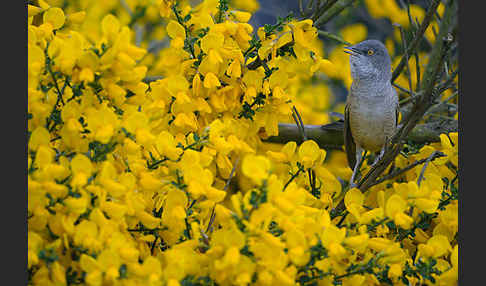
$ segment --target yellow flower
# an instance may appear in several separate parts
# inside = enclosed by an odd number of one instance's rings
[[[114,40],[116,36],[120,29],[120,25],[119,21],[114,15],[110,14],[107,14],[103,19],[101,23],[102,33],[103,31],[104,36],[108,38],[110,40]]]
[[[407,208],[407,204],[405,200],[399,195],[395,194],[390,197],[386,202],[385,211],[386,215],[394,220],[396,224],[400,226],[405,229],[411,228],[410,227],[413,222],[413,219],[404,213]]]
[[[391,265],[389,270],[388,273],[388,277],[390,277],[392,279],[396,279],[402,275],[402,270],[403,272],[401,265],[397,263]]]
[[[173,39],[180,38],[183,40],[185,39],[186,35],[184,27],[177,22],[171,19],[167,25],[167,34]]]
[[[325,228],[321,235],[322,244],[326,247],[330,247],[333,243],[339,244],[343,242],[346,235],[346,228],[339,228],[334,225],[329,225],[329,226]]]
[[[312,42],[311,40],[317,36],[317,29],[313,26],[313,22],[311,19],[307,19],[302,21],[294,23],[293,24],[294,27],[293,30],[294,37],[296,44],[300,45],[300,46],[309,48],[310,43]]]
[[[222,63],[223,61],[220,51],[222,49],[224,41],[224,37],[221,33],[215,32],[209,32],[208,34],[204,36],[201,40],[201,47],[202,51],[208,55],[208,59],[210,64],[215,65],[219,64],[217,63]]]
[[[137,218],[143,223],[143,225],[150,229],[156,228],[160,223],[162,221],[158,218],[156,218],[144,211],[141,211],[136,213]]]
[[[234,78],[238,78],[241,77],[241,65],[238,59],[234,59],[227,69],[227,73],[230,77]]]
[[[319,70],[325,74],[331,77],[336,77],[337,75],[336,67],[335,67],[334,63],[327,59],[320,59],[319,64]]]
[[[44,23],[49,23],[51,24],[53,29],[58,29],[62,27],[64,25],[65,19],[64,13],[62,9],[57,7],[52,7],[45,11],[43,15],[43,19]]]
[[[29,148],[32,150],[36,150],[41,146],[48,146],[50,141],[50,135],[48,131],[44,127],[40,126],[39,125],[32,133],[30,137],[29,144]]]
[[[84,213],[86,210],[88,206],[88,198],[85,196],[81,196],[80,198],[76,198],[70,197],[68,198],[64,201],[68,210],[72,213],[80,215]]]
[[[326,155],[326,151],[319,149],[319,147],[315,141],[311,140],[307,140],[300,145],[298,151],[299,160],[303,163],[305,169],[311,168],[315,165],[317,165],[321,164],[323,160],[324,160]]]
[[[29,4],[27,5],[28,11],[28,17],[32,17],[42,12],[42,8],[38,7],[37,7]]]
[[[349,246],[358,251],[363,251],[366,247],[368,244],[369,235],[366,233],[355,236],[345,238],[344,243]]]
[[[452,248],[450,245],[449,241],[446,236],[440,235],[435,235],[429,239],[426,244],[431,250],[431,251],[430,255],[434,257],[439,257],[448,254],[451,250],[452,252]],[[420,244],[419,246],[419,252],[420,250]]]
[[[324,58],[328,48],[317,36],[317,29],[311,19],[285,21],[270,33],[270,26],[256,28],[256,38],[252,40],[254,26],[248,23],[259,4],[255,1],[231,0],[227,10],[218,0],[194,1],[128,1],[122,5],[116,1],[83,1],[79,4],[40,0],[34,5],[27,5],[28,71],[28,242],[27,261],[31,285],[64,285],[81,279],[88,285],[122,284],[131,285],[178,285],[205,282],[222,285],[293,285],[304,279],[302,270],[312,259],[315,267],[327,274],[316,281],[320,285],[332,285],[336,276],[345,285],[379,285],[379,279],[370,272],[347,276],[350,264],[359,265],[376,258],[375,274],[387,269],[391,283],[400,284],[406,262],[419,277],[406,276],[412,285],[425,281],[412,258],[415,252],[417,259],[435,258],[440,274],[431,274],[438,286],[458,284],[458,247],[455,239],[458,229],[458,204],[454,186],[444,186],[444,177],[450,182],[455,178],[458,159],[457,144],[458,133],[442,134],[440,142],[425,145],[416,153],[398,157],[395,166],[401,169],[440,150],[448,156],[430,162],[419,187],[416,182],[422,168],[416,168],[362,193],[354,188],[341,197],[341,182],[352,175],[344,152],[333,149],[324,165],[326,154],[317,141],[307,140],[298,147],[295,141],[282,145],[265,142],[265,138],[280,134],[281,123],[292,122],[290,105],[295,105],[306,124],[323,125],[332,121],[327,111],[345,112],[343,102],[332,108],[333,96],[328,86],[329,79],[341,81],[348,89],[351,82],[349,59],[337,46]],[[370,15],[389,19],[406,27],[409,15],[394,1],[364,1]],[[414,229],[414,235],[403,239],[387,222],[392,221],[400,229],[409,229],[424,213],[438,213],[428,227]],[[340,34],[351,43],[366,38],[367,30],[362,24],[344,24]],[[351,216],[341,222],[341,216],[332,218],[336,204],[342,199]],[[307,173],[310,168],[315,173],[319,199],[310,194]],[[384,42],[391,53],[401,38],[396,29]],[[426,11],[416,5],[410,5],[411,15],[422,20]],[[411,57],[412,86],[417,83],[416,58]],[[433,21],[425,33],[427,40],[435,40],[431,27],[438,27],[438,21]],[[251,105],[252,119],[240,116]],[[401,75],[396,83],[407,86],[406,75]],[[427,64],[427,54],[420,52],[420,64]],[[316,71],[326,74],[318,83],[314,79]],[[263,61],[267,63],[253,70],[250,65]],[[440,3],[438,12],[441,16],[447,7]],[[321,244],[327,255],[317,257]],[[443,100],[452,95],[452,91],[445,91]],[[140,26],[152,27],[139,34]],[[387,218],[385,222],[375,227],[373,223]],[[300,167],[306,172],[295,175]]]
[[[314,168],[316,175],[322,182],[325,182],[321,189],[321,193],[324,192],[331,195],[335,196],[339,196],[342,190],[342,186],[341,184],[334,174],[331,173],[326,167],[322,166],[318,166]]]
[[[84,21],[86,14],[86,12],[84,11],[80,11],[68,15],[67,18],[71,23],[80,24]]]
[[[205,77],[204,80],[203,84],[205,88],[209,88],[208,89],[221,86],[221,84],[218,78],[212,72],[208,72]]]
[[[441,134],[440,137],[441,142],[443,150],[446,154],[453,165],[458,166],[458,134],[459,133],[455,132],[453,133],[449,133],[448,136],[445,134]]]
[[[249,21],[251,17],[251,14],[247,12],[239,11],[232,11],[231,14],[240,22],[245,23]]]
[[[356,23],[358,24],[348,25],[340,31],[341,32],[343,40],[353,44],[360,42],[366,39],[367,35],[367,29],[365,25],[360,23]]]
[[[266,157],[257,155],[250,154],[245,156],[242,162],[242,170],[243,174],[252,180],[255,184],[261,184],[264,179],[268,178],[269,173],[271,165],[269,160]]]

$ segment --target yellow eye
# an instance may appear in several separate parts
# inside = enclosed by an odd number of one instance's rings
[[[374,54],[374,51],[370,49],[370,50],[367,51],[367,54],[370,56]]]

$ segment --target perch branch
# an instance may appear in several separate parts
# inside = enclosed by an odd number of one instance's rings
[[[337,121],[332,123],[324,125],[304,125],[305,132],[309,140],[314,140],[321,148],[330,149],[342,149],[343,141],[343,121]],[[440,134],[452,132],[457,132],[458,128],[458,122],[455,120],[451,120],[447,121],[437,121],[416,125],[405,139],[415,143],[425,143],[440,142]],[[295,141],[298,145],[302,143],[302,139],[301,132],[296,124],[284,123],[279,123],[278,128],[279,132],[279,136],[272,136],[263,141],[274,143],[279,143],[284,144],[291,141]]]

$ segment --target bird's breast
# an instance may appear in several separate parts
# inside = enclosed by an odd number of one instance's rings
[[[395,107],[384,99],[376,100],[367,98],[369,99],[361,99],[353,100],[350,105],[349,116],[351,132],[356,143],[360,145],[363,148],[372,152],[377,152],[382,148],[386,139],[392,136],[395,130]]]

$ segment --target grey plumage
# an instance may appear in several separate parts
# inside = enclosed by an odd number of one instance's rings
[[[353,171],[350,183],[354,185],[354,178],[361,160],[363,151],[377,152],[381,150],[380,157],[383,153],[385,142],[395,133],[398,116],[398,99],[395,91],[391,84],[391,60],[385,46],[377,40],[367,40],[346,48],[345,52],[350,54],[351,75],[353,79],[347,99],[345,110],[344,131],[344,139],[348,162]]]

